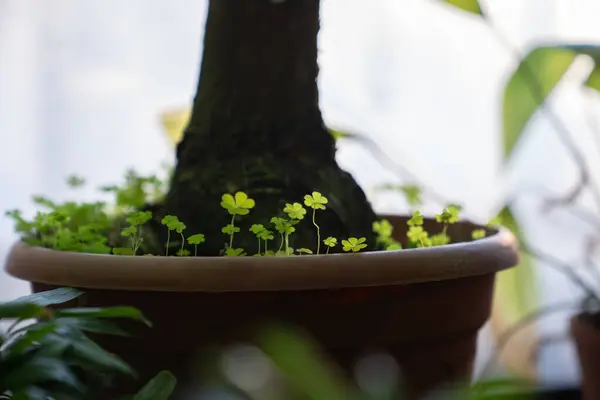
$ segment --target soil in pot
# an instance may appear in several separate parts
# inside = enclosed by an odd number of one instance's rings
[[[373,349],[390,353],[400,365],[403,380],[413,399],[446,382],[468,380],[471,373],[478,330],[489,317],[495,272],[516,264],[518,256],[516,242],[510,233],[501,231],[480,240],[424,249],[315,256],[271,257],[134,257],[69,253],[17,245],[6,262],[9,274],[31,281],[35,292],[62,286],[80,287],[87,293],[78,300],[80,306],[100,306],[129,305],[137,307],[153,322],[153,329],[134,328],[134,338],[98,338],[100,344],[121,355],[139,371],[141,382],[164,368],[172,369],[183,382],[192,377],[185,376],[197,350],[219,348],[253,340],[263,326],[275,322],[296,326],[309,333],[320,346],[325,355],[338,364],[351,377],[354,364],[365,352]],[[474,226],[467,223],[453,225],[449,233],[454,238],[468,238]],[[397,227],[399,236],[407,221],[403,218],[387,217]],[[124,383],[117,390],[130,394],[135,388]]]
[[[571,333],[574,339],[580,363],[582,382],[583,400],[600,400],[600,312],[593,314],[580,314],[571,319]]]

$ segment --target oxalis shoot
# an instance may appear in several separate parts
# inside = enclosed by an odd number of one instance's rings
[[[71,202],[58,203],[42,196],[33,196],[34,203],[47,210],[37,212],[30,221],[18,210],[11,210],[5,214],[15,222],[16,230],[27,244],[65,251],[134,256],[144,252],[144,225],[154,218],[150,211],[138,211],[141,206],[164,196],[161,190],[167,186],[155,176],[145,177],[128,170],[124,186],[112,186],[101,188],[103,192],[113,193],[115,197],[114,205],[104,202],[82,203]],[[370,244],[362,236],[340,239],[330,236],[323,239],[321,229],[317,221],[317,211],[327,211],[328,199],[319,192],[304,195],[303,202],[288,202],[282,210],[284,216],[275,216],[270,219],[271,228],[261,224],[252,224],[249,230],[256,237],[257,245],[253,256],[287,256],[321,254],[321,247],[325,246],[324,254],[329,254],[339,243],[343,252],[359,252],[371,245],[383,250],[401,250],[400,236],[394,233],[394,226],[385,219],[373,222],[373,230],[376,234],[376,243]],[[435,221],[441,225],[441,232],[430,235],[424,227],[425,217],[416,209],[407,221],[406,244],[408,248],[437,246],[450,243],[449,228],[460,220],[460,206],[449,205],[435,216]],[[236,224],[239,217],[248,215],[255,206],[255,201],[243,192],[239,191],[232,194],[223,194],[220,205],[231,217],[230,223],[223,227],[222,231],[228,238],[224,251],[225,256],[245,256],[249,249],[235,248],[235,235],[241,230]],[[174,256],[191,256],[186,246],[193,247],[193,256],[198,256],[199,247],[206,239],[203,233],[188,235],[184,234],[187,225],[176,216],[168,215],[161,218],[161,224],[168,230],[164,253],[169,257],[173,246],[178,246]],[[303,248],[293,249],[291,238],[296,231],[296,225],[302,222],[308,213],[307,209],[311,209],[310,220],[316,231],[317,241],[315,249]],[[67,181],[70,187],[77,188],[85,184],[83,179],[73,176]],[[482,239],[488,232],[484,229],[474,229],[471,234],[473,240]],[[280,241],[271,251],[269,245],[277,233]],[[112,235],[116,222],[128,224]],[[497,220],[487,225],[494,229],[500,224]],[[177,234],[177,241],[172,237]]]

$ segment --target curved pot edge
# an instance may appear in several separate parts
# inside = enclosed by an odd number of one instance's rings
[[[30,246],[18,241],[12,248],[5,264],[5,270],[11,276],[32,282],[74,287],[125,290],[190,292],[197,291],[264,291],[326,289],[404,284],[452,279],[492,273],[515,266],[519,258],[517,240],[511,232],[503,228],[496,233],[488,237],[474,241],[429,248],[342,254],[282,257],[169,257],[119,256],[64,252]]]

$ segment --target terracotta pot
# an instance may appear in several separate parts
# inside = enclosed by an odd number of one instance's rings
[[[583,400],[600,400],[600,315],[579,314],[571,319],[571,333],[576,345],[577,352],[579,357],[582,381]]]
[[[83,288],[86,293],[79,300],[79,306],[131,305],[139,308],[153,323],[153,329],[135,329],[135,339],[99,338],[101,344],[131,363],[145,380],[159,369],[169,368],[183,376],[196,348],[206,348],[252,340],[258,328],[269,322],[289,323],[304,329],[319,343],[324,353],[347,371],[351,371],[354,363],[364,350],[373,348],[386,351],[395,357],[402,370],[402,378],[413,399],[443,383],[469,379],[475,354],[477,332],[489,317],[495,273],[518,263],[517,241],[507,230],[499,230],[480,240],[424,249],[311,256],[279,257],[137,257],[60,252],[16,243],[6,263],[6,270],[10,275],[32,282],[34,292],[65,286]],[[449,233],[454,240],[469,240],[474,224],[462,223],[451,226]],[[405,232],[406,218],[385,216],[396,226],[399,236]],[[428,220],[425,227],[433,233],[440,226]]]

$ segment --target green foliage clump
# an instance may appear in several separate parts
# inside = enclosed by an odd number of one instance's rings
[[[122,376],[136,377],[131,367],[117,356],[107,352],[88,337],[86,333],[122,336],[129,334],[109,319],[117,318],[134,320],[151,325],[136,308],[126,307],[94,308],[65,308],[54,310],[47,307],[74,300],[84,293],[72,288],[60,288],[23,297],[0,305],[0,321],[11,323],[5,331],[0,333],[0,399],[65,399],[82,400],[91,398],[95,390],[109,386],[113,377]],[[141,389],[134,399],[143,400],[167,400],[174,389],[176,381],[171,373],[163,371]],[[27,324],[33,318],[33,323]]]
[[[156,176],[141,176],[130,169],[122,186],[104,186],[101,191],[114,194],[113,203],[103,202],[79,203],[71,201],[58,204],[42,196],[33,196],[34,203],[45,210],[37,212],[31,220],[26,219],[19,210],[12,210],[6,213],[14,221],[16,230],[27,244],[65,251],[132,256],[143,254],[147,224],[155,218],[150,211],[140,211],[145,205],[165,198],[166,183]],[[405,239],[394,233],[394,226],[387,220],[374,221],[372,227],[376,237],[376,243],[367,243],[364,237],[337,238],[331,237],[322,238],[321,228],[317,222],[317,213],[326,211],[329,200],[317,190],[305,195],[302,202],[290,202],[285,204],[279,215],[273,216],[267,225],[252,224],[249,230],[256,238],[256,249],[235,248],[235,237],[241,230],[238,224],[240,218],[248,216],[257,204],[245,192],[239,191],[232,194],[222,194],[220,205],[231,217],[230,222],[220,230],[228,239],[222,253],[226,256],[285,256],[322,254],[321,246],[325,246],[325,255],[340,244],[343,252],[355,253],[370,247],[386,250],[402,250],[404,241],[407,248],[441,246],[452,242],[447,229],[460,220],[460,206],[450,204],[434,217],[442,231],[431,235],[424,227],[425,217],[419,210],[415,210],[408,221]],[[203,233],[186,234],[187,225],[175,215],[165,215],[159,221],[167,233],[164,255],[197,256],[199,247],[207,239]],[[316,248],[292,248],[292,239],[298,225],[308,218],[316,230]],[[400,186],[411,206],[421,203],[421,193],[418,187]],[[79,188],[85,184],[85,179],[72,175],[67,182],[71,188]],[[487,235],[485,230],[477,229],[472,232],[472,239],[482,239]],[[120,225],[116,235],[110,235],[118,221]]]

